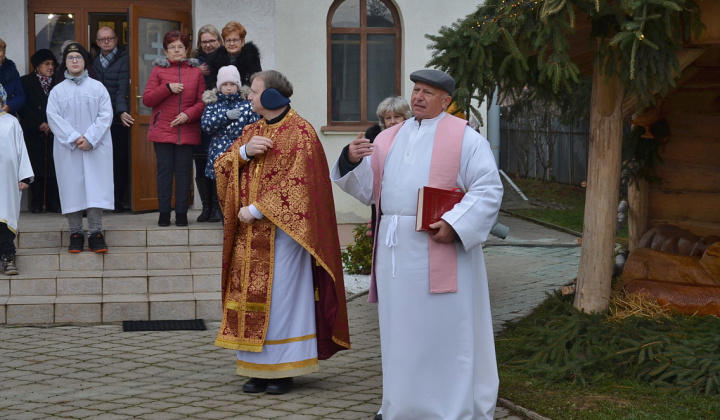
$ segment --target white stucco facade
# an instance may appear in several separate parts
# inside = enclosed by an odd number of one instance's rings
[[[315,127],[322,141],[331,167],[344,146],[357,136],[357,132],[338,133],[322,132],[320,128],[327,125],[327,19],[332,0],[275,0],[276,19],[275,48],[276,69],[285,74],[294,85],[293,107]],[[394,0],[394,4],[398,11],[402,28],[401,94],[409,100],[413,85],[408,76],[414,71],[424,68],[433,55],[428,48],[430,41],[424,35],[438,32],[442,26],[447,26],[477,9],[477,3],[461,1],[440,3],[436,0]],[[368,221],[370,217],[369,209],[337,188],[334,191],[338,223],[360,223]]]
[[[6,57],[11,60],[16,64],[18,71],[22,76],[28,72],[27,64],[29,62],[28,47],[28,26],[26,2],[23,0],[0,0],[0,27],[0,37],[6,42],[7,46]]]

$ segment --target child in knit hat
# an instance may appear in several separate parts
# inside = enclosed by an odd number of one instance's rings
[[[212,189],[216,189],[214,164],[217,158],[228,149],[241,134],[245,125],[259,120],[260,116],[252,111],[251,105],[247,98],[247,92],[242,92],[239,72],[235,66],[229,65],[219,69],[217,79],[217,87],[204,93],[202,98],[206,105],[201,120],[202,131],[212,136],[208,151],[208,158],[205,175],[213,181]],[[217,212],[218,217],[222,217],[215,195],[212,212]]]
[[[33,179],[33,173],[24,140],[22,129],[17,119],[2,109],[7,99],[7,94],[0,83],[0,195],[3,199],[0,199],[0,274],[9,275],[17,275],[18,271],[14,263],[16,248],[14,242],[17,230],[20,211],[21,190],[26,189]]]

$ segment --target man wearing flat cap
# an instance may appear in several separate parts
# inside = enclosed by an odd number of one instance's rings
[[[380,133],[372,145],[363,139],[355,139],[331,172],[331,177],[342,189],[367,205],[376,204],[378,217],[369,301],[378,303],[383,367],[383,397],[381,410],[375,418],[388,420],[421,419],[493,419],[498,385],[487,277],[481,244],[485,241],[497,217],[503,192],[497,168],[488,141],[468,126],[466,121],[445,113],[455,87],[454,79],[442,71],[425,69],[411,73],[410,78],[414,83],[411,100],[414,117]],[[418,191],[425,186],[451,190],[456,188],[465,193],[461,201],[430,225],[430,231],[415,231]]]

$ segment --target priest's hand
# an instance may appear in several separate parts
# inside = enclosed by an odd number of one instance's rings
[[[441,219],[437,222],[429,225],[430,230],[430,238],[436,242],[445,243],[451,243],[456,240],[457,236],[455,231],[450,224],[445,221]]]
[[[250,140],[245,147],[245,153],[249,156],[254,156],[261,155],[265,153],[273,147],[273,142],[268,138],[261,136],[253,136]]]
[[[356,164],[365,157],[371,155],[373,149],[373,145],[368,139],[364,138],[364,134],[361,132],[359,132],[357,138],[352,141],[349,146],[348,155],[348,159],[352,164]]]
[[[248,223],[250,223],[256,220],[255,218],[250,211],[248,206],[244,206],[246,207],[241,207],[240,212],[239,210],[238,216],[241,222]]]

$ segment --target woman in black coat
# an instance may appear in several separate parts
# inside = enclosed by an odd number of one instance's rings
[[[229,65],[233,65],[237,68],[240,75],[242,85],[246,86],[250,86],[250,78],[253,74],[262,70],[260,62],[260,54],[258,49],[254,43],[245,41],[247,33],[243,25],[235,21],[230,21],[222,30],[222,36],[225,44],[208,56],[207,61],[209,68],[209,74],[207,80],[207,87],[215,86],[217,81],[217,74],[220,68]]]
[[[31,208],[33,213],[41,213],[44,209],[49,212],[59,213],[61,209],[53,156],[53,135],[47,122],[46,111],[49,93],[52,86],[53,77],[58,64],[54,54],[48,49],[39,49],[30,59],[35,71],[19,78],[26,98],[24,106],[19,111],[20,120],[24,135],[26,145],[36,180],[31,185]]]
[[[202,212],[197,218],[197,222],[218,222],[222,221],[222,214],[219,204],[216,190],[214,186],[213,180],[208,178],[205,174],[205,170],[208,158],[208,150],[211,140],[211,136],[202,131],[201,136],[202,141],[200,145],[195,147],[193,151],[193,159],[195,163],[195,178],[198,194],[202,203]],[[223,39],[221,33],[215,26],[208,24],[203,26],[198,30],[197,43],[197,48],[192,55],[203,63],[200,67],[206,82],[206,89],[211,90],[214,88],[215,84],[210,85],[211,78],[216,79],[217,75],[217,71],[211,74],[211,69],[207,63],[208,57],[223,45]]]

